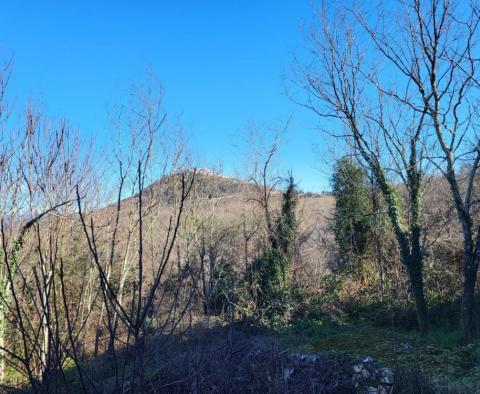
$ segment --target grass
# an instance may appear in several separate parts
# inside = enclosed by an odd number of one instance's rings
[[[480,344],[476,344],[465,346],[460,345],[458,332],[442,328],[432,328],[428,335],[423,339],[419,337],[416,331],[407,329],[379,327],[365,322],[340,324],[303,321],[289,327],[262,333],[268,336],[274,338],[291,351],[308,353],[333,352],[347,352],[357,357],[371,356],[377,361],[386,366],[401,369],[417,369],[422,371],[445,392],[460,393],[480,393]]]

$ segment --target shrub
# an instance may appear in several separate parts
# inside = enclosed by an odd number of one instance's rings
[[[211,286],[211,292],[207,301],[209,304],[207,309],[214,314],[221,314],[226,312],[228,307],[234,300],[236,280],[236,274],[230,261],[221,260],[216,266],[212,273]]]

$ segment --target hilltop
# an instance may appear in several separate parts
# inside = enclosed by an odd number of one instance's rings
[[[224,174],[203,168],[190,168],[174,172],[174,173],[165,176],[149,185],[145,191],[146,195],[151,194],[153,197],[169,203],[173,202],[175,196],[181,183],[181,177],[184,176],[188,181],[195,173],[195,181],[193,191],[192,191],[196,199],[216,199],[230,197],[247,196],[253,194],[258,191],[258,187],[252,181],[231,177]],[[308,198],[331,197],[332,193],[327,191],[319,193],[313,192],[308,192],[304,193],[299,191],[299,198]],[[272,193],[277,194],[282,191],[281,182]]]

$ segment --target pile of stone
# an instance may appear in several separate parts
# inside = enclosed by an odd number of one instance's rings
[[[368,394],[389,394],[393,392],[394,372],[391,368],[381,367],[376,366],[372,357],[368,356],[353,365],[353,379],[355,387],[357,388],[359,392],[364,392]]]
[[[371,356],[367,357],[359,360],[344,358],[337,365],[337,377],[339,381],[343,381],[344,387],[350,386],[352,390],[348,392],[353,392],[365,394],[391,394],[393,391],[394,377],[394,373],[393,369],[377,365]],[[291,358],[296,360],[304,366],[308,365],[313,369],[318,371],[320,366],[324,366],[330,363],[335,356],[329,353],[311,354],[302,354],[296,353],[291,355]],[[283,377],[286,382],[292,379],[298,368],[298,363],[296,368],[291,366],[284,368]]]

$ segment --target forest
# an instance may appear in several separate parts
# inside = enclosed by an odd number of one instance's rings
[[[226,176],[220,168],[199,168],[181,126],[165,109],[165,92],[160,84],[150,81],[134,86],[110,115],[108,146],[96,146],[66,119],[53,117],[33,104],[18,109],[8,92],[15,73],[14,58],[5,60],[0,70],[0,391],[13,393],[480,393],[480,312],[477,286],[480,260],[480,92],[480,3],[448,0],[403,0],[381,4],[373,13],[350,1],[319,4],[305,33],[302,56],[294,56],[284,83],[287,97],[303,111],[313,113],[318,122],[317,140],[329,147],[329,192],[303,192],[297,183],[303,174],[280,171],[276,161],[289,132],[289,121],[272,127],[250,125],[245,132],[244,168],[235,176]]]

